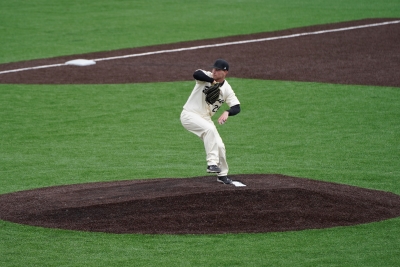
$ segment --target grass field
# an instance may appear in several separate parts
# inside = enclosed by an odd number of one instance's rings
[[[193,81],[168,83],[99,85],[20,85],[0,84],[0,193],[5,193],[54,185],[134,179],[202,176],[204,163],[203,144],[180,126],[179,113],[193,85]],[[242,112],[219,129],[227,148],[231,174],[254,173],[277,173],[400,193],[400,127],[399,88],[278,81],[246,80],[231,77],[230,82],[242,104]],[[310,0],[306,1],[205,1],[189,3],[185,1],[63,1],[4,1],[0,3],[0,63],[56,56],[267,31],[367,18],[400,18],[400,6],[397,0],[380,2],[371,0],[333,1]],[[0,266],[321,266],[400,266],[400,217],[392,220],[349,227],[279,233],[207,235],[121,235],[48,229],[21,225],[0,221]],[[148,100],[149,91],[153,99]]]

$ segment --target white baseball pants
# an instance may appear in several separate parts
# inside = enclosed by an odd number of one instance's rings
[[[217,165],[222,170],[217,176],[226,176],[228,173],[228,165],[226,159],[226,153],[225,146],[218,132],[214,123],[209,116],[207,117],[203,117],[198,114],[184,110],[183,110],[180,117],[181,122],[184,128],[193,133],[203,140],[206,153],[206,159],[208,165]]]

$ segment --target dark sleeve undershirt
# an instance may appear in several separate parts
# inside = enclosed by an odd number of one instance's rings
[[[214,79],[205,74],[203,71],[199,70],[195,71],[193,75],[194,79],[201,81],[210,82],[211,84],[214,80]]]
[[[238,114],[240,111],[240,104],[236,104],[238,105],[235,105],[229,108],[231,109],[227,110],[229,112],[229,116],[233,116]]]

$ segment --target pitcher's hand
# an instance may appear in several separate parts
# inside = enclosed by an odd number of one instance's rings
[[[220,125],[224,124],[227,120],[229,116],[229,112],[228,111],[224,111],[226,112],[223,112],[221,116],[219,117],[218,122]]]

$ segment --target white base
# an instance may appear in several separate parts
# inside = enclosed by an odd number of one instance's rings
[[[242,187],[246,186],[246,185],[238,181],[232,181],[232,185],[233,184],[237,187]]]
[[[68,65],[83,66],[93,65],[97,63],[93,60],[79,59],[77,59],[75,60],[68,61],[64,64]]]

